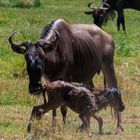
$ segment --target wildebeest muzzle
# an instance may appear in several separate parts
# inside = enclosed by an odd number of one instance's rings
[[[36,94],[34,95],[39,94],[40,94],[42,90],[42,87],[40,81],[42,74],[43,65],[41,64],[43,63],[41,59],[38,55],[34,57],[32,55],[28,55],[26,58],[27,64],[27,69],[29,76],[29,90],[30,94]]]
[[[42,87],[40,83],[34,84],[29,83],[29,90],[30,94],[36,95],[41,93],[42,91]]]

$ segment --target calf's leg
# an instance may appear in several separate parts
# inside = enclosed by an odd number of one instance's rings
[[[90,128],[90,117],[86,115],[79,115],[80,118],[82,122],[81,128],[85,130],[87,132],[89,136],[93,136],[92,135]]]
[[[61,106],[61,109],[60,107],[62,115],[64,124],[66,124],[66,119],[67,111],[67,107],[65,106]]]
[[[96,115],[97,114],[92,115],[92,117],[96,119],[99,125],[99,134],[102,134],[103,133],[102,129],[103,123],[103,121],[101,117]]]
[[[120,113],[118,109],[116,109],[116,114],[117,124],[116,133],[118,133],[122,131],[124,131],[124,130],[121,123],[122,123],[121,120],[121,111]]]
[[[52,116],[53,122],[51,123],[56,124],[56,120],[57,116],[56,109],[53,109],[52,112]]]
[[[59,106],[55,106],[53,103],[49,102],[51,103],[48,102],[48,103],[44,105],[45,104],[38,106],[34,106],[32,110],[31,116],[28,124],[27,131],[29,134],[31,130],[31,126],[35,118],[36,119],[38,120],[42,118],[40,117],[47,112],[53,109],[55,109]]]
[[[44,104],[47,104],[46,96],[45,95],[45,91],[42,91],[42,93],[44,100]]]
[[[63,120],[64,124],[66,124],[66,119],[67,111],[67,107],[65,106],[61,106],[60,108]],[[57,115],[56,110],[57,109],[53,109],[52,113],[53,119],[53,124],[57,123],[56,122]]]

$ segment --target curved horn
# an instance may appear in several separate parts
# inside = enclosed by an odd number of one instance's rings
[[[28,45],[30,44],[30,41],[25,41],[20,44],[15,44],[13,41],[13,36],[14,36],[16,32],[13,32],[11,36],[9,38],[9,42],[13,51],[15,51],[17,53],[24,54],[27,49],[28,49]],[[25,46],[26,48],[25,49],[21,48],[21,46]]]
[[[93,10],[97,9],[95,7],[91,7],[91,4],[93,4],[93,2],[89,3],[88,2],[88,7]]]
[[[41,46],[41,47],[49,50],[53,50],[54,49],[56,45],[55,44],[57,39],[60,38],[60,34],[58,33],[59,32],[54,29],[52,27],[51,30],[53,30],[53,31],[56,35],[56,37],[51,38],[54,40],[51,40],[51,39],[47,41],[45,39],[41,39],[35,44],[40,46]]]
[[[109,9],[111,7],[108,3],[104,2],[103,5],[107,6]]]
[[[45,39],[42,39],[38,40],[38,42],[36,44],[41,46],[42,47],[46,44],[46,40]]]
[[[56,33],[57,37],[60,37],[60,33],[59,35],[58,31],[54,30],[56,29],[50,28]]]
[[[100,7],[101,10],[108,10],[110,8]]]

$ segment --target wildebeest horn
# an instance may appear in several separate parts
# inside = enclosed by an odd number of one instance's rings
[[[89,3],[88,2],[88,7],[93,10],[97,9],[97,7],[91,7],[91,4],[93,4],[93,2]]]
[[[27,50],[29,45],[31,42],[29,41],[25,41],[20,44],[15,44],[13,41],[13,36],[14,36],[16,32],[13,32],[11,36],[9,38],[9,42],[11,45],[12,50],[16,52],[17,53],[24,54],[26,50]],[[25,49],[21,48],[21,46],[25,46]]]
[[[100,7],[101,10],[108,10],[110,8]]]
[[[107,6],[108,8],[112,7],[110,5],[104,2],[103,4]]]
[[[60,37],[60,33],[59,35],[58,31],[54,30],[56,29],[50,28],[56,33],[57,37]]]
[[[46,45],[46,40],[44,39],[40,39],[37,43],[38,45],[38,42],[40,46],[43,47],[44,47],[45,43]]]
[[[54,31],[53,32],[56,34],[56,38],[52,38],[54,39],[50,41],[46,41],[45,39],[41,39],[35,44],[37,44],[44,48],[52,50],[54,47],[55,49],[55,44],[57,39],[60,38],[60,34],[58,33],[59,32],[52,28],[50,29]]]

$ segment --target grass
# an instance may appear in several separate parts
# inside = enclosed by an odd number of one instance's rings
[[[40,0],[1,0],[0,2],[0,6],[3,7],[9,7],[24,8],[37,7],[41,5]]]
[[[19,139],[17,140],[30,139],[42,140],[49,139],[49,140],[56,139],[66,140],[77,139],[75,140],[81,139],[82,140],[89,139],[86,134],[76,133],[76,129],[80,126],[80,121],[77,115],[71,111],[69,111],[68,116],[68,124],[65,126],[62,125],[62,120],[61,115],[59,110],[58,113],[58,119],[56,127],[52,125],[51,116],[50,111],[46,121],[46,119],[35,123],[34,132],[30,135],[27,134],[26,129],[28,121],[31,111],[33,105],[37,104],[41,104],[42,99],[37,100],[30,96],[28,92],[28,77],[23,77],[22,74],[26,67],[24,57],[20,55],[13,53],[8,43],[8,38],[13,31],[16,31],[15,41],[20,42],[24,40],[30,40],[34,42],[38,39],[42,29],[45,25],[49,23],[53,20],[57,18],[64,18],[73,23],[92,23],[92,18],[82,13],[88,9],[87,4],[90,0],[87,1],[83,0],[40,0],[41,4],[39,7],[24,7],[24,8],[5,6],[8,0],[1,4],[0,2],[0,73],[0,112],[1,110],[0,119],[0,139],[8,140]],[[123,98],[126,105],[126,110],[122,113],[123,117],[123,125],[126,131],[121,134],[116,135],[114,134],[115,128],[115,123],[111,117],[110,113],[110,109],[100,112],[104,119],[104,130],[105,134],[101,136],[97,135],[98,129],[97,123],[92,119],[91,125],[92,130],[95,134],[93,136],[94,139],[107,140],[125,140],[129,139],[134,140],[140,140],[140,93],[139,89],[140,79],[140,38],[139,40],[140,32],[140,16],[139,11],[129,10],[125,10],[126,24],[126,28],[127,32],[126,35],[123,31],[117,32],[116,23],[116,19],[113,21],[109,21],[108,25],[103,27],[105,31],[112,35],[116,43],[115,62],[115,66],[119,88],[121,89]],[[102,87],[102,75],[95,77],[94,82],[97,87]]]

